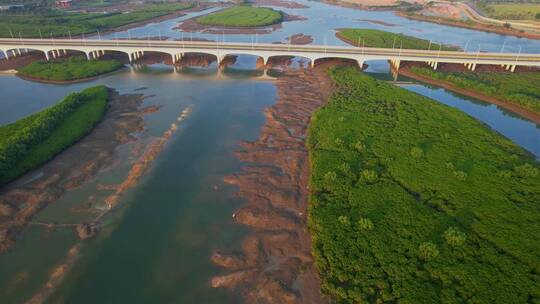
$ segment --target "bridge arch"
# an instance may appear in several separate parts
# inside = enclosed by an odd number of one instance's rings
[[[212,53],[204,52],[197,52],[192,51],[186,52],[181,53],[181,57],[183,61],[183,65],[190,66],[194,66],[207,67],[211,65],[215,61],[219,65],[223,57],[221,58],[217,55]]]
[[[293,61],[295,58],[298,59],[298,64],[300,68],[306,67],[303,65],[305,64],[308,66],[312,65],[313,60],[310,58],[306,56],[283,55],[274,55],[276,56],[271,56],[268,60],[270,67],[275,66],[285,66],[294,64]]]

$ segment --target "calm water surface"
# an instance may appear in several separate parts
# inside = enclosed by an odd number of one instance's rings
[[[175,73],[169,66],[155,65],[134,71],[129,69],[88,83],[65,85],[52,85],[28,82],[12,76],[0,76],[0,124],[7,124],[53,104],[69,93],[98,84],[104,84],[123,93],[141,93],[147,96],[144,105],[159,105],[162,109],[145,117],[148,129],[141,134],[141,140],[149,142],[155,136],[160,136],[186,107],[193,107],[193,112],[180,126],[168,145],[140,184],[123,198],[119,210],[105,218],[103,230],[98,237],[84,243],[79,261],[48,302],[86,303],[236,303],[237,296],[225,290],[209,288],[208,279],[223,271],[210,263],[209,256],[215,248],[236,248],[245,232],[241,226],[233,224],[231,214],[240,202],[231,195],[234,190],[222,183],[223,177],[238,170],[240,165],[233,155],[239,141],[255,139],[264,120],[262,110],[275,102],[276,88],[272,82],[249,77],[262,74],[253,70],[256,58],[243,55],[227,74],[217,77],[214,70],[189,69],[184,73]],[[236,35],[218,36],[195,32],[192,37],[250,42],[253,38],[263,42],[284,41],[288,36],[299,33],[312,35],[318,44],[343,45],[334,36],[334,29],[342,27],[358,27],[377,28],[462,46],[468,45],[468,50],[497,50],[507,40],[507,52],[521,44],[524,52],[540,52],[540,41],[516,38],[407,20],[388,12],[370,12],[330,6],[316,2],[298,1],[309,5],[308,9],[281,9],[290,14],[308,17],[306,21],[285,22],[281,29],[266,35]],[[21,303],[32,295],[44,284],[52,269],[64,259],[67,250],[78,242],[74,231],[60,229],[49,231],[39,227],[30,227],[22,235],[13,250],[0,256],[0,303]],[[535,124],[490,105],[439,89],[418,84],[406,88],[461,110],[484,123],[540,158],[540,128]],[[37,216],[37,220],[61,222],[84,220],[86,216],[72,212],[72,207],[92,196],[101,199],[109,193],[95,190],[98,184],[118,183],[124,179],[130,167],[130,144],[118,149],[120,164],[113,169],[100,173],[96,180],[66,195]],[[191,35],[172,29],[179,21],[202,13],[192,13],[184,17],[148,25],[105,37],[140,37],[160,35],[179,38]],[[390,79],[387,63],[370,61],[369,72],[376,76]],[[384,21],[397,26],[378,25],[368,20]]]

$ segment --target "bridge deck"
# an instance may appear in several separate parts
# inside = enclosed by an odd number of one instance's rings
[[[309,58],[313,61],[323,58],[332,57],[350,58],[359,62],[377,59],[390,60],[434,62],[446,62],[470,64],[490,64],[540,66],[540,54],[476,52],[406,49],[341,46],[299,45],[252,43],[182,41],[136,40],[56,39],[26,39],[0,38],[0,50],[7,51],[17,49],[33,49],[45,52],[62,49],[69,49],[81,51],[87,53],[106,50],[126,52],[128,55],[134,52],[149,51],[165,52],[172,56],[187,52],[209,53],[221,57],[231,54],[248,54],[261,56],[266,59],[273,56],[297,56]]]

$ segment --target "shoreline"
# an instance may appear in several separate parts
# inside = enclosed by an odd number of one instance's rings
[[[114,156],[116,148],[120,145],[137,140],[132,133],[144,130],[144,109],[138,110],[144,99],[141,94],[120,95],[112,89],[108,108],[102,120],[90,133],[46,163],[0,188],[0,248],[0,252],[4,252],[10,249],[16,242],[19,235],[33,219],[35,215],[69,191],[77,188],[94,178],[100,170],[112,167],[115,163]]]
[[[321,2],[331,5],[355,9],[370,11],[395,11],[399,9],[401,7],[397,4],[376,6],[368,5],[356,4],[349,2],[337,0],[324,0]]]
[[[100,35],[106,35],[124,31],[128,30],[133,28],[140,27],[153,23],[161,22],[172,19],[182,17],[189,13],[203,11],[217,5],[209,5],[201,3],[191,8],[174,12],[160,16],[141,21],[137,21],[132,23],[125,24],[117,27],[113,29],[109,29],[102,32],[100,30]],[[74,38],[82,38],[83,36],[86,38],[91,37],[97,35],[98,31],[81,34],[71,36]],[[63,36],[57,36],[54,38],[60,38]]]
[[[121,67],[115,70],[95,76],[91,77],[63,81],[59,80],[52,80],[20,74],[19,72],[13,73],[12,74],[24,80],[34,82],[40,83],[51,84],[61,85],[70,84],[81,83],[98,79],[102,77],[106,77],[114,74],[119,73],[127,69],[126,65],[122,65]]]
[[[433,23],[451,26],[468,29],[490,33],[493,33],[501,35],[507,35],[530,39],[540,39],[540,34],[538,34],[527,32],[522,32],[518,30],[510,28],[509,29],[502,27],[485,25],[477,22],[470,24],[463,22],[458,21],[450,20],[446,18],[425,16],[417,14],[408,14],[399,10],[394,13],[398,16],[412,20]]]
[[[266,121],[257,140],[253,142],[242,142],[240,151],[236,153],[239,160],[245,164],[239,173],[225,177],[225,183],[237,186],[237,195],[246,201],[245,205],[236,210],[232,217],[237,223],[249,227],[251,231],[242,243],[241,253],[215,251],[211,258],[215,264],[227,270],[226,274],[212,278],[211,285],[215,288],[223,287],[238,290],[247,303],[326,303],[327,299],[321,293],[320,279],[312,257],[311,236],[307,228],[307,211],[309,204],[309,159],[306,144],[306,137],[312,113],[326,103],[332,91],[332,83],[325,69],[334,63],[328,62],[317,66],[314,70],[288,72],[277,80],[278,95],[276,103],[264,111]]]
[[[282,28],[284,22],[308,20],[306,17],[283,13],[283,19],[277,23],[263,26],[228,26],[206,25],[198,23],[196,19],[206,15],[197,16],[184,20],[176,25],[172,30],[180,30],[184,32],[194,33],[197,32],[203,32],[209,34],[223,34],[225,33],[230,35],[249,34],[269,34]]]
[[[540,114],[505,100],[486,95],[475,91],[460,88],[446,81],[435,80],[415,73],[410,70],[408,66],[399,69],[399,74],[409,77],[426,84],[432,85],[446,89],[452,92],[460,94],[469,97],[475,98],[482,101],[499,106],[502,108],[518,115],[537,124],[540,124]]]

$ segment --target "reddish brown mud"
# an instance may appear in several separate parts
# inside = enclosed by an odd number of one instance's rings
[[[308,200],[309,162],[305,142],[309,123],[312,113],[326,102],[332,90],[331,82],[325,70],[336,62],[325,62],[312,69],[305,71],[290,71],[277,80],[278,102],[265,110],[266,122],[262,128],[260,138],[254,142],[243,142],[237,155],[240,160],[247,163],[241,173],[226,177],[225,182],[238,186],[238,196],[246,199],[246,204],[235,212],[233,216],[238,223],[251,227],[253,232],[243,241],[241,252],[228,252],[216,251],[211,258],[214,263],[228,269],[230,273],[215,277],[210,281],[213,287],[221,287],[234,288],[240,291],[247,303],[324,303],[328,301],[320,294],[320,283],[311,253],[311,239],[306,227]]]
[[[286,38],[285,37],[285,41],[281,42],[276,42],[273,44],[285,44],[304,45],[311,44],[313,41],[313,37],[310,35],[306,35],[302,33],[299,33]]]
[[[131,133],[144,130],[143,117],[145,112],[138,109],[142,102],[142,95],[119,95],[112,91],[108,109],[103,121],[99,123],[91,133],[73,146],[61,153],[48,163],[0,189],[0,252],[8,250],[16,241],[18,235],[39,211],[58,199],[66,192],[79,187],[86,182],[91,180],[100,171],[110,167],[115,164],[115,148],[121,144],[136,140]]]

